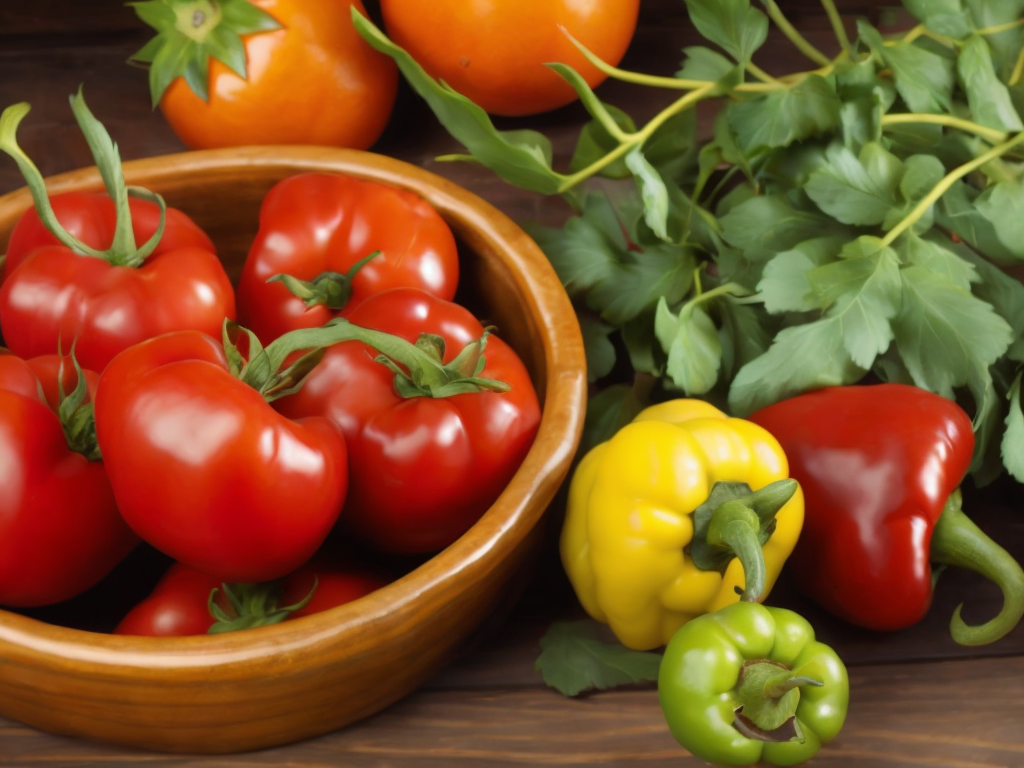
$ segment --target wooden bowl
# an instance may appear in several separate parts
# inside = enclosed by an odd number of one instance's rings
[[[462,260],[461,284],[525,361],[541,398],[543,413],[536,441],[507,488],[476,525],[451,546],[378,592],[326,612],[246,632],[171,639],[116,636],[58,626],[0,610],[0,711],[2,715],[45,730],[158,750],[181,752],[236,752],[284,744],[331,731],[378,712],[412,691],[457,654],[483,624],[519,593],[524,571],[540,543],[543,515],[568,471],[582,428],[586,380],[582,341],[572,307],[546,257],[526,234],[502,213],[469,192],[431,173],[394,159],[363,152],[320,148],[265,147],[194,152],[125,163],[127,182],[157,191],[173,206],[188,212],[213,238],[232,278],[237,276],[257,225],[260,200],[276,181],[301,171],[333,171],[388,183],[419,193],[436,207],[457,234]],[[0,253],[19,215],[32,204],[26,189],[0,197]],[[48,179],[50,193],[102,189],[98,174],[91,167]]]

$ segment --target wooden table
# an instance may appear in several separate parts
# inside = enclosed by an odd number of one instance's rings
[[[0,766],[124,765],[195,766],[287,765],[302,768],[333,765],[426,768],[455,766],[592,765],[696,766],[704,764],[678,747],[666,728],[652,684],[570,700],[545,687],[533,666],[540,638],[550,621],[582,615],[557,561],[553,532],[521,601],[475,646],[410,697],[371,719],[314,740],[253,754],[219,757],[164,755],[57,737],[0,718]],[[946,627],[954,606],[967,599],[966,620],[983,621],[998,610],[998,591],[971,573],[948,573],[941,578],[934,605],[924,623],[890,636],[851,629],[802,601],[784,576],[770,602],[798,609],[812,621],[822,639],[838,648],[851,670],[851,709],[844,732],[811,763],[838,768],[874,768],[918,765],[933,768],[990,768],[1024,765],[1024,625],[993,646],[971,650],[953,644]],[[150,111],[145,74],[124,64],[148,34],[118,1],[33,0],[20,4],[5,0],[0,9],[0,106],[27,99],[35,108],[21,130],[21,144],[47,175],[91,164],[65,98],[84,82],[91,109],[108,125],[126,160],[184,149],[158,113]],[[436,163],[435,156],[461,149],[407,90],[403,90],[389,129],[375,149],[428,168],[469,188],[520,221],[559,225],[566,209],[540,196],[516,190],[475,165]],[[645,0],[639,30],[624,67],[668,75],[678,66],[681,48],[697,41],[677,0]],[[968,487],[965,506],[980,526],[1019,559],[1024,559],[1024,491],[1010,482],[980,491]],[[536,127],[551,136],[560,162],[566,161],[585,113],[576,105],[536,119],[503,122],[502,127]],[[668,97],[659,92],[609,82],[599,93],[640,120],[650,117]],[[834,48],[825,20],[810,0],[782,4],[807,34],[825,49]],[[786,42],[772,36],[764,60],[783,73],[800,65]],[[0,156],[0,194],[22,185],[14,163]],[[849,18],[873,11],[869,3],[839,3]]]

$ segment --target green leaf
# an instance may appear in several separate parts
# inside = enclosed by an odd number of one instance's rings
[[[466,147],[474,159],[513,185],[545,194],[556,194],[565,178],[552,170],[550,160],[552,153],[550,141],[540,133],[530,130],[498,131],[484,110],[446,85],[431,78],[409,54],[391,41],[353,6],[352,17],[355,28],[372,47],[394,59],[403,75],[415,91],[425,100],[446,130]]]
[[[631,254],[632,260],[618,262],[606,279],[595,285],[588,295],[588,306],[599,311],[603,319],[615,325],[620,325],[638,316],[646,309],[653,309],[662,296],[671,303],[679,302],[690,287],[697,260],[689,249],[667,244],[645,248],[641,254]]]
[[[606,376],[613,370],[616,359],[615,347],[608,337],[616,329],[588,312],[578,311],[577,316],[583,338],[587,368],[588,381],[593,382]]]
[[[676,78],[691,80],[701,80],[716,82],[725,77],[737,66],[721,54],[709,48],[702,46],[684,47],[685,59],[681,68],[676,74]]]
[[[929,29],[938,34],[956,38],[963,38],[970,34],[972,26],[969,12],[960,0],[903,0],[904,6]]]
[[[661,659],[660,654],[630,650],[620,644],[599,640],[600,626],[590,620],[554,622],[540,640],[541,652],[535,665],[547,685],[568,696],[575,696],[587,690],[603,690],[623,685],[656,681]]]
[[[670,180],[681,181],[689,170],[694,167],[698,152],[696,139],[697,133],[697,125],[696,110],[686,110],[671,117],[658,127],[654,134],[643,143],[643,153],[649,163],[656,168],[663,178]]]
[[[784,329],[777,334],[770,348],[762,355],[742,367],[733,379],[728,396],[730,413],[742,417],[768,405],[810,390],[828,386],[850,384],[862,378],[866,371],[853,362],[843,342],[842,318],[831,317]]]
[[[1019,260],[1024,259],[1024,181],[1017,179],[1003,181],[989,187],[975,199],[976,211],[990,223],[1000,243]]]
[[[701,306],[688,302],[676,316],[663,298],[658,304],[655,319],[655,334],[667,356],[666,372],[676,386],[689,396],[705,395],[716,384],[722,356],[722,348],[718,330],[710,316]]]
[[[1008,411],[1005,421],[1005,429],[1001,443],[1001,455],[1004,465],[1010,474],[1019,482],[1024,482],[1024,413],[1021,408],[1021,374],[1018,373],[1011,386],[1008,396],[1010,402]]]
[[[847,237],[833,235],[803,241],[791,249],[778,254],[767,263],[757,289],[767,311],[773,314],[788,312],[804,312],[824,309],[830,304],[814,293],[807,275],[815,268],[836,259],[847,241]]]
[[[627,154],[625,160],[627,166],[635,178],[640,189],[644,205],[644,220],[658,238],[666,241],[670,240],[668,233],[669,195],[665,182],[654,168],[646,159],[640,148],[636,147]]]
[[[1024,10],[1024,0],[963,0],[970,12],[976,29],[988,28],[1012,23],[1019,20]],[[1024,42],[1024,33],[1020,27],[1010,27],[1000,32],[986,35],[987,41],[992,50],[1000,77],[1005,80],[1009,78]]]
[[[958,181],[943,196],[935,208],[936,220],[939,225],[952,232],[978,252],[990,260],[1006,265],[1014,264],[1020,262],[1020,257],[1004,244],[993,224],[975,204],[979,192],[963,181]]]
[[[898,350],[917,386],[950,398],[954,397],[954,388],[968,385],[974,377],[981,375],[1007,351],[1012,340],[1011,327],[988,304],[942,277],[919,266],[908,266],[901,270],[903,299],[900,311],[893,323]]]
[[[832,304],[826,317],[841,320],[841,334],[844,346],[854,364],[866,370],[871,368],[877,356],[885,352],[893,338],[892,320],[901,308],[901,286],[899,260],[893,248],[883,247],[877,238],[863,236],[843,247],[839,261],[814,268],[808,273],[808,280],[815,293],[824,301]]]
[[[753,55],[766,40],[769,24],[767,16],[759,10],[750,6],[749,0],[685,0],[691,21],[703,37],[719,46],[740,63],[749,62]]]
[[[1009,360],[1024,362],[1024,284],[976,253],[973,249],[963,243],[950,243],[946,246],[953,249],[967,262],[971,264],[981,281],[973,286],[973,293],[981,300],[991,305],[998,314],[1010,324],[1014,341],[1006,354]]]
[[[574,172],[584,169],[605,156],[618,146],[619,142],[608,131],[601,121],[593,119],[584,125],[579,134],[574,152],[569,165],[570,170]],[[636,130],[635,124],[629,115],[613,106],[605,104],[605,109],[623,131],[632,132]],[[599,175],[611,178],[625,178],[630,176],[630,171],[621,157],[603,168]]]
[[[935,274],[940,275],[954,285],[964,290],[970,290],[971,284],[981,280],[974,265],[933,238],[927,237],[923,238],[913,233],[909,233],[898,241],[896,247],[904,262],[909,265],[922,267]]]
[[[772,194],[753,197],[737,205],[720,219],[724,240],[744,253],[745,257],[754,261],[766,261],[777,253],[790,249],[802,242],[820,236],[845,233],[849,231],[833,219],[816,211],[807,211],[796,208],[787,196],[780,194]]]
[[[620,327],[621,338],[626,349],[632,369],[639,374],[648,374],[653,377],[661,377],[664,372],[665,364],[665,356],[653,332],[655,310],[645,310],[642,314],[623,323]]]
[[[897,157],[886,151],[880,144],[873,142],[865,145],[858,156],[841,144],[834,144],[828,148],[828,164],[812,173],[805,188],[808,195],[825,213],[846,224],[866,226],[881,224],[893,208],[900,206],[897,191],[902,171],[902,165]]]
[[[968,99],[968,104],[975,121],[989,127],[1009,132],[1024,130],[1024,125],[1013,104],[1007,87],[999,80],[988,44],[982,36],[972,35],[960,50],[957,63],[959,79]]]
[[[616,432],[635,418],[649,403],[639,394],[640,387],[623,384],[614,384],[603,389],[587,401],[587,408],[578,455],[583,455],[597,445],[610,439]]]
[[[954,65],[951,60],[918,45],[902,43],[887,47],[880,33],[864,20],[858,20],[857,25],[860,38],[882,62],[892,70],[897,90],[912,112],[940,113],[950,109],[955,82]]]
[[[771,336],[766,328],[767,318],[752,305],[741,303],[729,295],[715,304],[721,318],[721,327],[719,333],[722,349],[722,373],[720,380],[731,381],[739,369],[764,353],[771,345]]]
[[[728,109],[728,114],[739,145],[744,152],[751,154],[760,149],[783,146],[834,130],[840,125],[840,113],[841,103],[834,89],[827,80],[817,75],[810,75],[793,87],[773,91],[732,104]]]

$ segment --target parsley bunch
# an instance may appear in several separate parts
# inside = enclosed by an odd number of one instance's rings
[[[1021,372],[1024,365],[1024,286],[1003,268],[1024,263],[1024,0],[902,0],[919,24],[890,38],[863,20],[850,40],[832,0],[821,0],[835,31],[839,55],[827,56],[802,37],[771,0],[753,8],[749,0],[685,0],[691,22],[709,44],[686,48],[676,77],[657,77],[593,62],[613,79],[679,91],[679,97],[644,125],[599,98],[573,69],[559,64],[550,65],[574,86],[592,119],[582,128],[568,169],[554,170],[550,140],[534,130],[498,131],[481,109],[429,75],[358,13],[355,25],[371,44],[394,58],[407,79],[469,154],[456,157],[480,162],[514,185],[545,194],[564,196],[578,212],[561,228],[532,228],[577,307],[596,395],[590,401],[584,448],[605,438],[652,400],[679,395],[703,397],[739,416],[806,390],[873,379],[910,383],[959,401],[973,416],[977,445],[972,473],[981,484],[1006,471],[1024,482],[1024,412],[1021,407]],[[809,69],[775,78],[753,61],[773,22],[809,60]],[[712,137],[698,144],[694,106],[710,98],[719,101]],[[592,184],[599,176],[619,183]]]

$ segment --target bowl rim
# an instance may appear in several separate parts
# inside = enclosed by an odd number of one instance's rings
[[[586,363],[579,324],[554,323],[555,317],[575,317],[575,311],[550,262],[537,245],[512,219],[480,196],[435,173],[400,159],[362,150],[297,146],[264,146],[179,152],[124,162],[124,172],[129,185],[145,179],[173,178],[177,166],[187,165],[189,172],[220,171],[232,168],[257,172],[268,168],[336,172],[391,184],[416,192],[437,208],[451,225],[453,219],[502,251],[514,248],[527,269],[516,270],[546,343],[544,393],[540,424],[534,442],[515,475],[488,511],[458,540],[395,581],[355,601],[323,612],[258,629],[260,644],[273,647],[276,652],[297,652],[331,640],[333,636],[391,618],[428,594],[439,593],[457,575],[489,568],[520,540],[505,535],[516,528],[534,529],[566,476],[581,438],[587,390]],[[83,663],[159,673],[173,657],[177,666],[231,665],[251,660],[245,640],[253,635],[232,633],[170,638],[111,635],[55,625],[0,609],[0,650],[14,650],[65,661],[80,670]],[[103,189],[96,167],[87,167],[46,177],[50,195],[73,190]],[[15,217],[32,204],[26,186],[0,196],[0,220]]]

